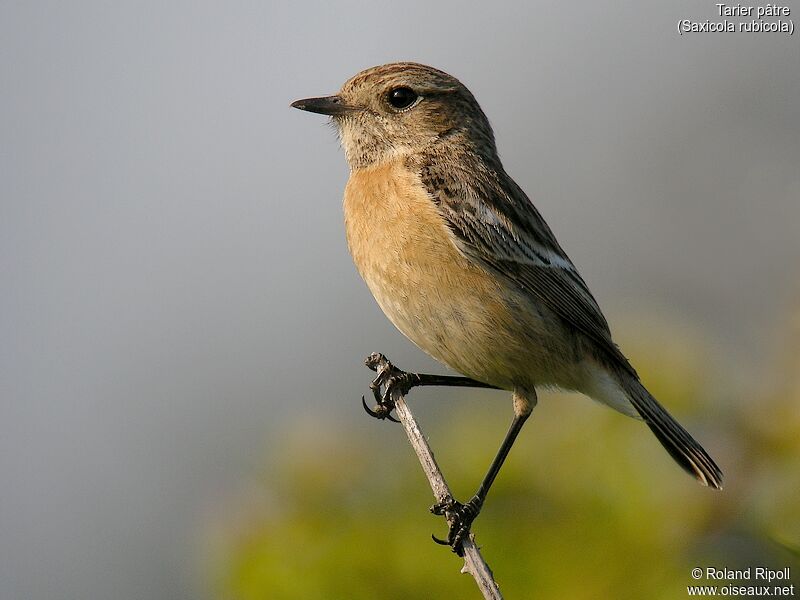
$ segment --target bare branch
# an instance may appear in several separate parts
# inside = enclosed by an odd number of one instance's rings
[[[405,401],[404,396],[398,388],[392,388],[391,397],[394,404],[397,416],[402,424],[430,485],[437,503],[441,504],[453,501],[453,496],[436,461],[432,451],[417,422]],[[463,542],[464,562],[461,572],[472,575],[485,599],[494,600],[502,600],[502,596],[490,568],[483,558],[475,541],[474,534],[470,533]],[[381,375],[387,368],[391,368],[391,364],[383,355],[373,355],[367,359],[367,365]]]

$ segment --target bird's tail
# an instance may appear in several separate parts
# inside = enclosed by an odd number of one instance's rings
[[[663,446],[683,469],[697,478],[701,484],[717,489],[722,489],[723,473],[704,449],[656,400],[635,377],[625,373],[619,377],[621,385],[632,404]]]

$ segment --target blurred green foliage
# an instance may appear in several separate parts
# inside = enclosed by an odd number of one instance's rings
[[[657,332],[658,347],[627,344],[645,382],[659,399],[698,437],[726,472],[726,489],[720,493],[701,487],[676,467],[644,425],[576,395],[545,394],[513,449],[473,529],[506,598],[633,599],[684,599],[692,567],[791,567],[795,583],[800,569],[797,553],[800,534],[800,340],[781,350],[782,360],[754,393],[726,393],[723,377],[709,373],[710,358],[698,339],[665,330]],[[445,522],[426,511],[433,498],[400,426],[368,419],[353,400],[353,425],[344,428],[308,421],[271,441],[272,454],[261,477],[238,494],[207,535],[217,598],[248,600],[268,598],[341,599],[479,598],[476,586],[468,575],[459,575],[460,558],[430,541],[430,534],[445,535]],[[481,391],[414,390],[408,399],[429,438],[448,482],[462,500],[473,494],[512,416],[508,393]]]

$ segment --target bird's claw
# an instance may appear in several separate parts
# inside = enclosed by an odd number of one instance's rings
[[[401,395],[407,393],[417,380],[417,376],[412,373],[407,373],[398,369],[383,355],[379,353],[373,353],[365,360],[365,364],[372,370],[376,371],[377,375],[369,386],[377,404],[374,409],[370,409],[367,405],[364,397],[362,395],[362,404],[365,410],[369,415],[382,420],[386,419],[399,423],[400,421],[393,417],[391,413],[395,406],[392,394],[396,389]]]
[[[430,509],[433,514],[445,516],[450,525],[446,541],[433,535],[431,537],[437,544],[449,546],[458,556],[464,557],[463,543],[469,536],[472,523],[479,513],[483,502],[476,496],[464,505],[453,499],[448,499],[443,502],[433,505]]]
[[[379,402],[374,409],[370,409],[366,403],[364,395],[362,398],[362,405],[366,412],[371,416],[378,419],[387,419],[393,422],[399,423],[400,421],[391,415],[391,411],[393,410],[394,406],[389,405]]]

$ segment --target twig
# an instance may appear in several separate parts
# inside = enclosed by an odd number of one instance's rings
[[[391,399],[394,403],[396,414],[402,424],[427,478],[436,500],[440,504],[452,502],[453,496],[435,459],[433,453],[416,420],[405,401],[404,396],[398,388],[392,388]],[[475,541],[474,534],[470,533],[463,542],[464,564],[460,572],[472,575],[484,598],[490,600],[502,600],[502,596],[490,568],[483,558]],[[390,362],[382,355],[372,354],[365,363],[380,375],[387,369],[392,367]]]

